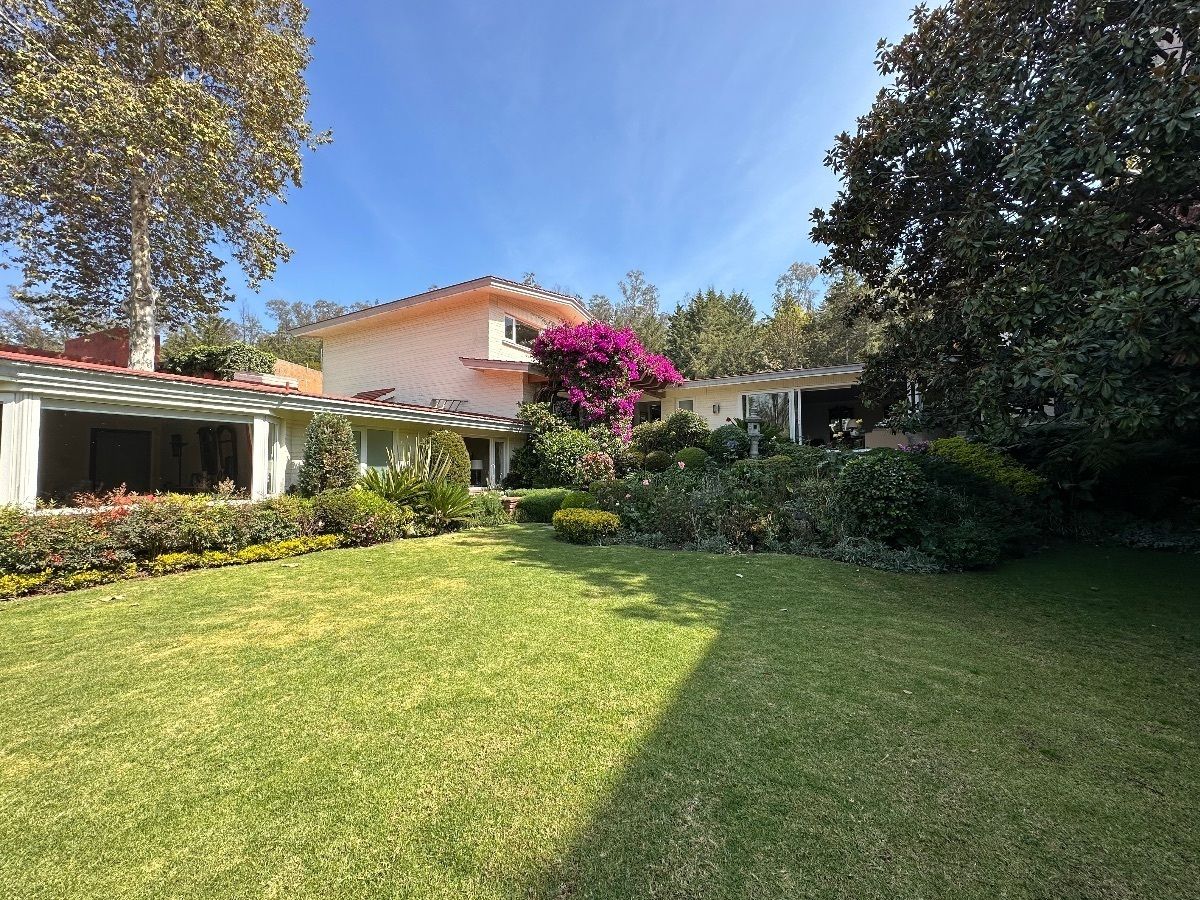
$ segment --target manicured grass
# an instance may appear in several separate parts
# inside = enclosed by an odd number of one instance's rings
[[[1068,547],[985,574],[908,578],[803,558],[717,556],[558,544],[544,526],[528,526],[306,556],[293,561],[179,575],[0,605],[0,895],[7,897],[801,897],[1158,898],[1195,896],[1200,879],[1200,662],[1197,558]]]

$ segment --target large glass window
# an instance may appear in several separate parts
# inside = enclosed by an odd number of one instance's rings
[[[368,429],[366,433],[366,456],[363,460],[368,467],[375,468],[382,468],[388,466],[393,446],[393,435],[391,431]]]
[[[743,419],[753,415],[759,417],[762,421],[764,429],[771,426],[779,429],[785,437],[790,436],[791,428],[790,392],[767,392],[747,394],[743,395]]]
[[[505,339],[520,346],[527,348],[531,347],[539,332],[536,328],[511,316],[505,316]]]

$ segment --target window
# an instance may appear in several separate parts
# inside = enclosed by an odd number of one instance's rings
[[[764,431],[771,427],[778,428],[786,438],[791,432],[790,403],[790,393],[786,392],[768,392],[747,394],[743,395],[743,418],[755,415],[761,419]]]
[[[504,339],[525,348],[530,348],[539,332],[536,328],[511,316],[506,316],[504,320]]]
[[[384,468],[389,464],[392,448],[393,436],[391,431],[379,430],[366,430],[366,455],[364,461],[369,468]]]
[[[677,400],[677,409],[680,410],[693,411],[694,407],[694,401],[690,399],[685,400]]]
[[[634,424],[640,424],[644,422],[660,421],[662,417],[661,403],[654,401],[637,402],[634,420]]]

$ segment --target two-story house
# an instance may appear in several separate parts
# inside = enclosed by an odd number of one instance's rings
[[[243,373],[228,381],[133,371],[93,350],[55,353],[0,346],[0,502],[31,506],[40,498],[68,504],[77,492],[104,490],[123,484],[136,491],[204,490],[227,478],[255,497],[280,493],[295,483],[303,458],[306,426],[317,411],[337,412],[351,419],[363,468],[411,456],[422,436],[435,429],[451,429],[464,436],[472,462],[472,482],[479,486],[497,484],[507,472],[511,451],[525,439],[516,417],[518,404],[533,397],[543,380],[531,364],[530,346],[539,331],[556,324],[587,322],[589,314],[577,298],[489,276],[373,306],[297,329],[294,333],[322,340],[324,383],[319,394],[305,390],[292,378]],[[638,416],[654,419],[680,409],[693,409],[715,427],[753,412],[798,440],[820,444],[885,446],[904,438],[872,427],[858,396],[859,364],[814,369],[756,373],[693,381],[643,399]],[[106,342],[84,342],[93,349]]]
[[[207,489],[227,478],[255,497],[280,493],[295,483],[303,457],[306,426],[317,411],[347,415],[354,429],[362,466],[383,466],[391,455],[402,459],[412,454],[421,436],[439,428],[462,433],[472,459],[472,478],[475,485],[497,484],[506,472],[512,448],[524,440],[516,406],[535,390],[528,348],[537,332],[551,324],[584,322],[589,316],[577,299],[491,276],[371,307],[299,330],[324,341],[324,385],[320,394],[302,392],[296,380],[247,373],[226,381],[133,371],[104,358],[0,347],[0,504],[33,505],[39,498],[67,504],[77,492],[105,490],[123,484],[136,491]]]

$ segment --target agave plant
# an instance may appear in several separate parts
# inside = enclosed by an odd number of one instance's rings
[[[474,505],[468,488],[460,483],[448,481],[443,479],[428,482],[426,493],[423,499],[422,509],[431,527],[438,531],[444,531],[468,519],[474,509]]]
[[[423,473],[412,466],[396,460],[389,455],[389,463],[386,467],[369,469],[359,477],[359,485],[398,506],[416,507],[420,504],[427,490],[427,482]]]

